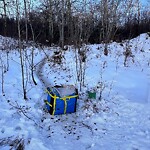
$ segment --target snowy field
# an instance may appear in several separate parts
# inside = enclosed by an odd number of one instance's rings
[[[108,45],[109,52],[108,56],[103,55],[104,46],[103,44],[95,45],[83,45],[83,49],[86,53],[86,60],[82,64],[82,68],[85,72],[84,81],[84,87],[82,84],[80,90],[80,84],[77,80],[77,72],[76,59],[77,54],[73,46],[70,46],[67,51],[62,52],[62,56],[61,64],[54,63],[53,59],[54,53],[60,49],[57,47],[32,47],[27,46],[24,51],[25,69],[26,80],[25,85],[27,89],[27,94],[28,100],[23,99],[21,71],[19,54],[19,50],[15,45],[16,41],[0,36],[0,105],[0,150],[6,150],[13,149],[38,150],[104,150],[150,150],[150,38],[148,34],[142,34],[139,36],[131,40],[120,43],[113,42]],[[43,100],[47,97],[45,90],[47,86],[52,86],[55,85],[75,85],[79,91],[79,98],[77,102],[77,113],[54,116],[49,115],[45,108]],[[34,61],[35,69],[34,74],[37,85],[34,85],[32,81],[30,68],[32,51],[34,48]],[[87,92],[92,90],[96,91],[96,99],[89,99]],[[125,62],[125,52],[128,48],[132,53]],[[2,94],[2,80],[4,77],[4,92]],[[4,75],[2,78],[2,71],[4,71]]]

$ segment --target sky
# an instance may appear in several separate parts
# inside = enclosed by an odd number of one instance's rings
[[[139,0],[143,3],[142,4],[146,5],[148,2],[148,0]]]

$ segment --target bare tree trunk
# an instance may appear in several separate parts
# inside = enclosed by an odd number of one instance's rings
[[[31,71],[32,79],[34,84],[37,85],[37,84],[34,77],[34,46],[32,49],[32,56],[31,67]]]
[[[54,29],[53,20],[53,16],[52,3],[54,1],[50,0],[49,1],[49,16],[48,20],[49,28],[49,41],[51,45],[53,43],[54,35]]]
[[[62,16],[61,20],[62,18],[61,25],[61,38],[60,36],[61,40],[61,47],[64,48],[64,0],[62,0],[62,11],[61,16],[62,14],[61,18]]]
[[[22,82],[23,94],[25,101],[27,99],[26,92],[25,84],[24,69],[24,65],[22,53],[22,47],[21,38],[20,23],[19,7],[19,3],[18,0],[16,0],[16,4],[17,14],[17,20],[18,28],[18,32],[19,44],[18,42],[19,46],[20,58],[21,68]]]
[[[9,51],[8,49],[6,53],[7,61],[7,66],[6,71],[10,70],[9,69]]]
[[[0,68],[1,66],[1,85],[2,91],[2,95],[5,96],[4,89],[4,66],[3,61],[0,55],[1,64]]]
[[[5,0],[1,0],[3,1],[4,11],[4,36],[8,35],[7,34],[7,20],[6,7],[6,1]]]
[[[31,66],[30,66],[31,68],[31,72],[32,80],[35,85],[37,85],[37,84],[34,77],[34,68],[35,70],[34,63],[34,46],[32,47],[31,58]],[[32,35],[32,38],[33,42],[37,42],[35,40],[35,36],[34,31],[30,20],[29,18],[27,23],[29,23]],[[28,7],[29,8],[28,12],[30,12],[30,3],[27,4],[29,4]]]
[[[104,44],[105,42],[104,51],[104,55],[106,55],[107,57],[108,53],[108,39],[109,41],[108,36],[108,25],[109,25],[108,21],[109,23],[108,18],[109,20],[108,15],[108,0],[105,0],[102,2],[104,7],[103,9],[102,22],[103,34]]]
[[[2,64],[1,76],[2,74],[2,95],[5,96],[4,89],[4,66]]]
[[[88,47],[86,46],[82,46],[82,47],[78,45],[75,47],[75,55],[76,67],[77,81],[79,83],[79,87],[80,91],[82,90],[82,86],[86,85],[85,84],[85,79],[86,67],[86,63],[87,53]]]
[[[73,38],[73,28],[72,15],[72,7],[71,9],[72,5],[71,0],[67,0],[67,5],[66,3],[67,7],[67,18],[68,32],[68,39],[69,37],[68,42],[70,44],[72,44]]]
[[[24,0],[24,4],[25,14],[25,21],[26,35],[26,44],[28,41],[28,17],[27,10],[27,6],[26,2],[27,4],[26,0]]]
[[[100,41],[103,40],[105,45],[104,46],[104,55],[108,56],[108,45],[111,39],[113,39],[114,36],[116,32],[115,30],[117,22],[117,18],[120,14],[119,13],[117,17],[117,12],[119,4],[120,4],[121,0],[101,0],[100,9],[101,14],[102,28],[100,32],[100,37],[101,37]]]
[[[140,1],[138,0],[136,0],[137,8],[137,15],[138,27],[138,35],[140,32],[140,14],[141,16],[140,7]]]

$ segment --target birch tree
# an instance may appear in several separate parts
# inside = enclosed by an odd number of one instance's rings
[[[64,25],[65,21],[64,18],[65,20],[64,15],[65,11],[64,6],[64,0],[61,0],[61,8],[62,6],[61,11],[61,20],[60,33],[60,44],[63,49],[64,47],[64,27],[65,23]]]
[[[24,4],[26,7],[25,6],[25,11],[26,25],[26,43],[28,40],[28,23],[29,23],[32,35],[32,38],[33,42],[37,42],[35,40],[35,36],[32,24],[28,16],[28,13],[30,13],[31,5],[31,1],[29,4],[28,0],[24,0]],[[37,85],[36,81],[34,77],[34,72],[35,68],[34,63],[34,47],[35,49],[34,45],[32,48],[31,55],[31,67],[30,65],[31,69],[31,74],[32,80],[35,85]],[[27,8],[27,1],[28,3],[28,11]]]
[[[27,94],[25,84],[24,68],[23,54],[22,49],[21,36],[20,21],[19,5],[19,0],[16,0],[16,16],[18,27],[18,40],[19,50],[20,56],[21,70],[22,82],[23,96],[25,100],[27,99],[27,95],[25,94]]]
[[[68,18],[66,18],[68,29],[67,31],[68,35],[67,33],[68,40],[67,40],[70,45],[73,41],[73,18],[72,14],[73,16],[72,12],[72,8],[73,2],[70,0],[66,0],[66,17]]]
[[[24,0],[24,5],[25,19],[25,31],[26,29],[25,33],[26,31],[26,37],[25,35],[26,39],[26,44],[28,41],[28,19],[27,6],[27,0]]]
[[[5,73],[4,69],[4,65],[1,54],[0,57],[0,65],[1,73],[0,71],[1,77],[1,88],[2,90],[1,91],[3,96],[5,96],[4,87],[4,71]]]
[[[48,16],[49,31],[49,42],[52,43],[53,43],[54,35],[54,27],[53,14],[53,2],[54,4],[53,0],[48,0],[49,4],[48,2],[48,14],[49,18]]]

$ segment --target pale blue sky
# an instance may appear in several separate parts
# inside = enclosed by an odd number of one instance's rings
[[[142,3],[146,5],[148,2],[148,0],[141,0]]]

